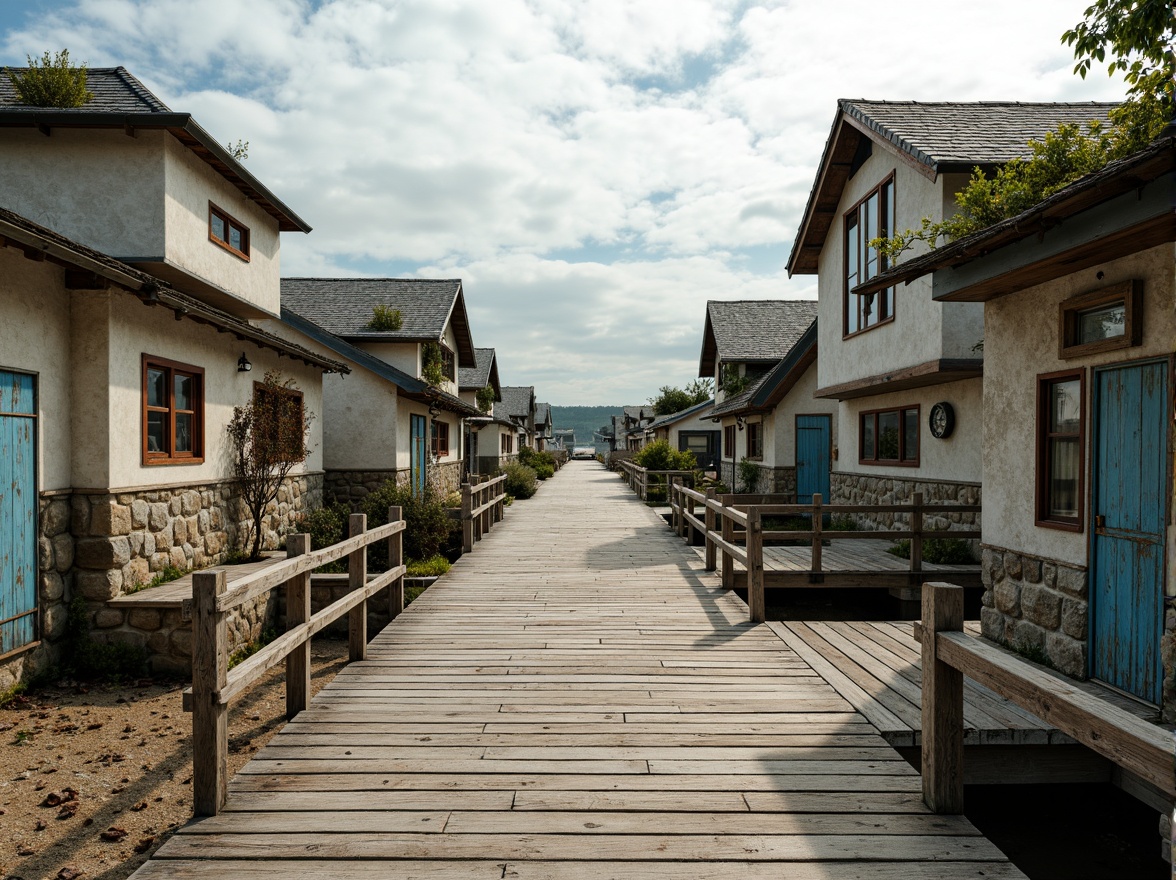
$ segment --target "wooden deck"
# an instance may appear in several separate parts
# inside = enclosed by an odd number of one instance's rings
[[[165,844],[135,878],[386,877],[409,878],[722,878],[794,880],[1022,877],[964,817],[932,815],[921,802],[919,776],[796,644],[784,641],[769,625],[748,623],[746,607],[701,570],[701,562],[615,476],[591,462],[567,466],[530,501],[514,503],[504,523],[372,641],[368,660],[350,665],[232,781],[226,813],[191,823]]]

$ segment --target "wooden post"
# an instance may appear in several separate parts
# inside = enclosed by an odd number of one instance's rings
[[[488,505],[492,497],[491,493],[492,489],[483,487],[479,496],[478,506],[487,508],[479,515],[479,539],[491,530],[493,522],[493,517],[492,510]]]
[[[461,486],[461,505],[462,543],[463,553],[472,553],[474,542],[474,526],[472,512],[473,508],[472,487],[467,483]]]
[[[403,576],[394,581],[390,586],[389,601],[389,613],[390,619],[394,619],[404,610],[404,581]],[[394,534],[388,538],[388,554],[389,568],[395,568],[403,563],[403,538],[404,534],[403,530]],[[400,506],[390,506],[388,510],[388,522],[396,522],[402,520],[402,510]]]
[[[822,565],[823,529],[823,501],[821,493],[814,493],[812,497],[812,518],[811,525],[813,534],[811,552],[811,570],[810,581],[814,583],[823,583]]]
[[[924,801],[932,812],[958,814],[964,809],[963,768],[963,673],[937,659],[937,634],[942,631],[962,631],[964,615],[963,588],[943,583],[928,583],[922,589],[922,731],[921,766]]]
[[[193,727],[193,798],[194,814],[198,816],[216,815],[224,805],[227,795],[227,706],[219,703],[219,693],[227,684],[227,627],[225,614],[216,610],[217,598],[225,593],[227,588],[226,574],[223,570],[198,572],[193,575],[193,607],[192,611],[193,651],[192,719]]]
[[[684,526],[684,538],[688,544],[693,546],[693,542],[694,526],[692,520],[686,518],[686,513],[695,518],[697,514],[696,507],[696,499],[692,496],[687,496],[683,493],[685,508],[685,512],[683,516]]]
[[[734,524],[730,517],[726,514],[725,510],[729,503],[729,496],[723,495],[719,500],[724,509],[719,512],[721,537],[726,542],[731,544],[734,540]],[[722,559],[721,578],[722,586],[726,589],[734,589],[734,573],[733,568],[734,560],[724,547],[722,551]]]
[[[349,644],[349,661],[355,661],[366,659],[367,629],[367,603],[364,599],[350,609],[348,618]],[[350,553],[348,559],[349,591],[362,590],[366,588],[367,578],[367,550],[366,546]],[[351,514],[349,522],[349,536],[354,537],[366,532],[366,514]]]
[[[910,523],[911,535],[909,552],[910,570],[916,572],[922,572],[923,548],[923,515],[924,497],[922,492],[914,492],[913,497],[913,510],[910,516]],[[910,586],[918,586],[917,581]]]
[[[715,514],[709,503],[705,507],[704,516],[705,528],[706,528],[704,556],[704,567],[706,571],[713,572],[716,568],[716,546],[712,539],[711,533],[715,527]],[[706,489],[706,498],[708,502],[713,501],[717,494],[712,486]]]
[[[764,622],[766,614],[766,607],[764,589],[763,538],[761,513],[759,507],[751,505],[748,509],[747,537],[746,541],[747,563],[748,602],[750,619],[753,623]]]
[[[306,639],[286,656],[286,716],[289,721],[307,707],[311,691],[310,639]],[[289,579],[285,585],[286,601],[286,627],[288,631],[308,621],[311,615],[310,571]],[[293,558],[310,552],[311,544],[310,534],[293,534],[287,536],[287,558]]]

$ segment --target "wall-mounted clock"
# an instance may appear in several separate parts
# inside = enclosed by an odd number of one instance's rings
[[[932,435],[938,439],[946,439],[952,434],[955,424],[954,409],[950,403],[944,401],[936,403],[931,407],[929,417],[929,427]]]

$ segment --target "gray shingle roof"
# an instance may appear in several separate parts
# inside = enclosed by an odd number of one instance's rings
[[[502,401],[495,404],[493,414],[495,418],[523,418],[529,422],[534,391],[533,386],[505,386],[501,388],[502,396]]]
[[[808,300],[746,300],[742,301],[708,301],[699,376],[713,376],[717,361],[748,362],[774,362],[783,358],[816,318],[817,302]]]
[[[550,403],[536,402],[536,424],[550,426],[551,418]]]
[[[1076,123],[1083,126],[1095,119],[1105,122],[1109,111],[1118,105],[1114,103],[931,102],[852,100],[843,99],[838,102],[841,110],[920,162],[945,170],[944,165],[971,166],[978,164],[1002,163],[1030,155],[1026,143],[1031,139],[1038,139],[1062,123]]]
[[[111,68],[92,68],[87,70],[87,89],[94,94],[93,99],[81,107],[73,109],[79,112],[91,112],[102,111],[122,113],[169,113],[171,109],[122,66]],[[40,110],[46,109],[31,107],[20,102],[8,76],[0,73],[0,108]],[[28,68],[9,68],[18,78],[27,72]]]
[[[282,278],[281,283],[282,304],[343,339],[399,340],[408,341],[440,340],[461,288],[460,280],[389,279],[385,278]],[[377,304],[399,309],[403,318],[403,327],[396,331],[375,331],[367,328]]]
[[[647,430],[654,430],[684,419],[702,415],[708,408],[714,406],[714,399],[713,397],[705,401],[682,410],[675,413],[664,415],[657,418],[647,426]]]
[[[495,348],[475,348],[475,366],[459,369],[459,390],[479,390],[491,384],[492,369],[495,359]]]

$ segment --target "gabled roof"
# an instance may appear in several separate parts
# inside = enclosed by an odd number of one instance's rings
[[[1097,119],[1104,122],[1114,103],[935,102],[931,103],[841,99],[787,265],[789,274],[815,274],[819,255],[846,185],[876,143],[933,181],[941,173],[970,171],[974,166],[993,166],[1030,155],[1027,143],[1064,123],[1085,124]]]
[[[537,426],[542,426],[551,427],[551,412],[549,403],[536,402],[536,413],[535,418]]]
[[[137,296],[144,304],[173,310],[177,320],[186,319],[212,326],[221,331],[329,372],[348,372],[346,365],[283,339],[230,314],[171,288],[166,282],[101,252],[74,241],[13,212],[0,208],[0,245],[21,249],[26,256],[39,261],[45,260],[62,266],[77,276],[71,281],[81,289],[100,289],[113,284]]]
[[[494,348],[475,348],[475,366],[459,368],[458,382],[459,390],[466,391],[477,391],[489,385],[494,389],[496,401],[501,399],[501,387],[498,375],[496,360],[496,352]]]
[[[770,411],[778,405],[801,378],[806,370],[815,363],[817,356],[817,343],[818,333],[817,322],[814,321],[786,355],[777,365],[753,383],[742,393],[726,400],[714,409],[710,418]]]
[[[708,301],[699,371],[699,377],[713,376],[718,362],[753,363],[774,363],[784,357],[809,326],[817,317],[817,302],[808,300],[747,300],[741,301]]]
[[[399,395],[428,404],[436,404],[439,408],[469,417],[477,417],[485,415],[458,398],[433,387],[423,380],[413,376],[337,337],[300,315],[283,306],[281,310],[281,318],[284,323],[344,358],[397,386]]]
[[[123,67],[110,68],[91,68],[87,70],[87,88],[95,95],[93,100],[78,108],[53,108],[31,107],[20,102],[7,76],[0,76],[0,127],[35,127],[48,137],[54,128],[118,128],[131,137],[137,129],[164,129],[274,218],[280,230],[310,232],[312,228],[263,185],[216,139],[195,122],[191,114],[174,112]],[[19,76],[28,68],[10,68]]]
[[[501,402],[494,405],[494,418],[520,419],[529,422],[532,414],[532,407],[534,403],[534,386],[506,386],[501,388]]]
[[[281,298],[284,305],[340,338],[353,342],[441,342],[446,325],[451,322],[457,341],[457,367],[474,369],[477,363],[460,279],[322,278],[282,278],[281,283]],[[403,319],[402,329],[393,331],[377,331],[367,327],[373,316],[373,308],[379,305],[399,310]]]
[[[677,412],[661,416],[646,426],[646,430],[655,430],[691,417],[700,416],[710,407],[714,405],[714,397]]]

